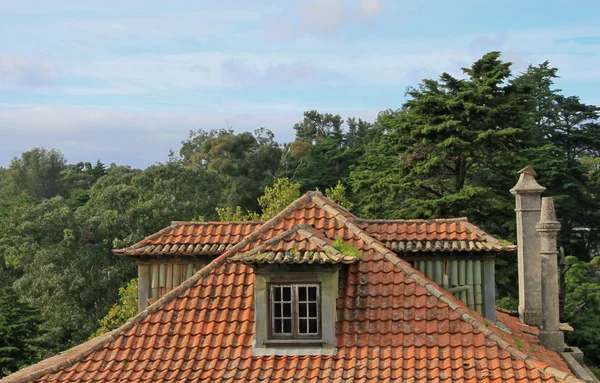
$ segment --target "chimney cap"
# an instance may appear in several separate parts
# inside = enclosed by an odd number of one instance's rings
[[[534,176],[532,177],[537,177],[537,174],[531,165],[529,165],[527,166],[518,172],[518,174],[520,174],[525,173]]]
[[[552,197],[542,197],[541,208],[540,220],[536,226],[537,231],[560,231],[561,226],[558,220],[557,220],[554,206],[554,202]]]
[[[540,194],[544,192],[546,188],[539,185],[535,179],[537,174],[531,165],[529,165],[523,169],[519,172],[520,176],[517,183],[510,191],[513,195],[528,194]]]

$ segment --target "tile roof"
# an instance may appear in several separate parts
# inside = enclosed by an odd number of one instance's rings
[[[174,382],[345,382],[448,381],[531,382],[578,381],[554,352],[533,353],[529,339],[505,334],[482,318],[366,233],[318,193],[308,193],[183,283],[116,330],[5,378],[2,382]],[[252,356],[254,326],[254,278],[251,266],[228,262],[231,256],[248,251],[305,220],[307,216],[315,217],[316,229],[324,233],[331,231],[363,250],[363,261],[346,266],[340,272],[336,330],[336,350],[334,355],[288,356]]]
[[[194,255],[219,255],[225,251],[262,225],[263,222],[254,221],[234,222],[182,222],[174,221],[171,225],[133,245],[127,248],[112,251],[118,255],[148,256],[167,255],[187,256]]]
[[[266,263],[275,264],[311,264],[315,263],[324,264],[324,263],[335,264],[341,263],[348,264],[357,262],[361,259],[357,257],[343,254],[335,248],[332,241],[324,236],[310,225],[305,224],[301,225],[297,225],[273,238],[266,241],[261,245],[256,247],[249,251],[231,256],[230,261],[235,263],[256,264]]]
[[[500,241],[486,233],[463,217],[459,218],[423,220],[358,220],[359,226],[370,235],[380,241],[387,247],[398,253],[413,252],[446,252],[467,251],[471,252],[486,251],[503,251],[516,249],[514,245]]]
[[[371,220],[359,219],[340,206],[330,201],[331,206],[370,235],[380,241],[387,247],[398,253],[455,252],[477,252],[481,251],[496,252],[516,249],[514,245],[500,241],[480,229],[465,218],[458,218],[423,220]],[[237,243],[245,236],[257,229],[264,222],[250,221],[248,222],[173,222],[172,225],[130,247],[114,251],[116,255],[146,256],[169,255],[174,256],[207,255],[219,255]],[[309,206],[296,212],[293,222],[310,224],[320,229],[325,228],[324,215],[311,215],[316,212]],[[339,233],[329,230],[324,234],[331,239],[336,239]]]

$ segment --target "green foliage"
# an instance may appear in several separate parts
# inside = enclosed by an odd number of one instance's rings
[[[272,218],[291,203],[300,197],[300,184],[292,182],[286,178],[280,178],[270,187],[265,187],[263,195],[258,198],[258,203],[262,210],[261,219],[265,221]]]
[[[217,214],[220,221],[246,221],[257,220],[261,217],[257,213],[248,211],[245,214],[240,206],[236,206],[235,210],[230,207],[220,207],[214,208]]]
[[[62,153],[56,150],[47,150],[43,148],[35,148],[29,151],[24,152],[20,158],[14,157],[4,175],[0,180],[0,199],[5,199],[15,197],[23,193],[28,195],[37,199],[44,198],[49,198],[60,194],[62,190],[60,183],[60,174],[66,167],[66,161]]]
[[[38,351],[41,333],[40,326],[42,319],[37,309],[19,300],[18,296],[12,288],[3,288],[0,297],[0,377],[7,375],[38,360]]]
[[[304,117],[303,121],[294,125],[297,140],[313,143],[314,142],[318,143],[329,137],[337,137],[341,138],[342,134],[342,126],[344,122],[341,116],[337,115],[333,115],[328,113],[322,114],[315,110],[304,112]]]
[[[219,192],[224,206],[234,208],[239,205],[242,210],[256,211],[258,207],[256,203],[264,188],[273,182],[279,169],[282,152],[279,144],[274,141],[273,133],[261,127],[253,133],[247,132],[236,134],[231,130],[190,132],[190,137],[181,144],[180,156],[183,161],[193,166],[208,170],[213,174],[213,180],[224,184]]]
[[[354,246],[344,242],[340,237],[333,242],[333,247],[341,253],[347,256],[356,257],[354,258],[362,259],[362,253]]]
[[[588,362],[594,365],[600,365],[600,281],[595,278],[595,266],[579,260],[575,257],[570,256],[566,258],[567,269],[565,274],[566,290],[566,300],[562,320],[569,322],[573,326],[574,331],[567,334],[567,342],[582,349]]]
[[[500,298],[496,301],[496,305],[497,307],[517,312],[518,308],[518,299],[508,296]]]
[[[303,190],[323,189],[334,187],[339,180],[346,183],[351,167],[363,153],[371,138],[370,132],[373,125],[360,119],[348,118],[345,122],[341,116],[313,111],[304,112],[304,120],[300,123],[295,125],[296,133],[295,141],[286,146],[282,161],[282,169],[283,175],[300,183]]]
[[[518,168],[517,157],[518,145],[525,137],[522,127],[530,103],[528,92],[507,82],[511,76],[510,63],[501,62],[497,51],[483,56],[469,68],[463,68],[466,79],[457,79],[446,73],[442,74],[438,80],[425,80],[416,88],[409,88],[407,93],[410,98],[400,110],[381,112],[377,123],[382,131],[380,137],[368,147],[358,166],[351,171],[350,182],[354,192],[358,195],[361,215],[384,218],[420,218],[468,216],[474,221],[488,223],[492,217],[497,218],[498,227],[508,218],[512,201],[506,192],[511,186],[498,189],[481,179],[489,180],[492,173],[495,180],[510,178],[506,171]]]
[[[513,337],[514,342],[516,346],[517,346],[519,350],[522,350],[524,346],[523,345],[523,344],[519,338],[515,337]]]
[[[113,305],[106,316],[99,321],[99,328],[91,337],[95,337],[111,331],[121,326],[138,313],[138,281],[137,278],[132,280],[124,287],[119,287],[119,302]]]
[[[261,220],[265,221],[272,218],[300,196],[300,184],[291,182],[286,178],[279,178],[271,187],[266,186],[264,190],[264,194],[258,198],[258,204],[262,210],[262,215],[255,212],[248,211],[244,213],[239,205],[234,210],[230,207],[217,207],[216,211],[221,221],[240,221]]]
[[[327,188],[324,194],[333,201],[349,210],[353,208],[354,204],[350,202],[346,196],[346,189],[344,185],[339,181],[338,182],[335,187]]]
[[[136,269],[130,259],[114,256],[110,249],[128,246],[170,224],[171,220],[185,220],[204,215],[214,217],[214,209],[221,200],[219,192],[221,185],[208,170],[198,167],[190,167],[182,162],[175,161],[154,165],[142,171],[113,165],[88,190],[89,200],[80,207],[61,197],[11,204],[0,218],[0,258],[3,262],[4,275],[8,274],[15,289],[22,299],[39,307],[44,319],[45,339],[50,352],[54,352],[79,343],[96,331],[98,322],[118,299],[118,287],[135,277]]]

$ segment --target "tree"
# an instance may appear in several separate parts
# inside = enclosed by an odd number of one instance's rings
[[[241,206],[243,210],[257,210],[257,200],[265,186],[273,182],[279,169],[282,152],[279,144],[275,142],[273,133],[261,127],[253,133],[247,132],[236,134],[232,131],[214,131],[208,132],[200,130],[191,134],[190,138],[184,142],[180,152],[182,159],[191,165],[203,168],[212,172],[215,178],[221,178],[224,186],[221,194],[223,198],[222,205],[232,208],[236,206]]]
[[[200,167],[191,167],[181,161],[154,165],[142,171],[113,165],[90,189],[88,201],[82,206],[74,207],[61,197],[11,207],[4,217],[0,217],[0,257],[7,265],[8,272],[14,275],[13,286],[21,298],[39,308],[44,319],[45,338],[51,351],[55,352],[85,340],[97,329],[98,320],[104,317],[118,298],[118,288],[136,276],[135,263],[123,257],[115,257],[111,252],[112,248],[126,247],[170,224],[171,220],[191,220],[199,216],[214,217],[214,209],[220,199],[220,185],[208,170]]]
[[[106,175],[106,169],[103,163],[98,160],[94,166],[89,162],[80,162],[76,164],[67,165],[65,169],[61,173],[61,187],[63,192],[63,196],[68,199],[67,203],[73,207],[83,206],[89,199],[89,195],[90,189],[102,176]]]
[[[0,297],[0,377],[11,373],[36,361],[38,357],[38,352],[39,338],[41,334],[40,325],[42,321],[41,317],[37,309],[19,300],[17,295],[13,289],[9,288],[3,288]]]
[[[258,203],[262,210],[261,219],[266,221],[272,218],[294,201],[300,197],[300,184],[291,182],[286,178],[280,178],[274,183],[272,187],[265,187],[263,195],[258,198]]]
[[[588,263],[580,260],[573,256],[568,256],[565,261],[568,266],[566,273],[566,297],[565,308],[562,314],[562,320],[567,321],[576,329],[567,335],[568,343],[581,348],[588,362],[596,365],[600,365],[600,281],[594,277],[596,271],[600,271],[600,258]]]
[[[407,93],[410,98],[399,110],[381,112],[376,124],[381,136],[370,146],[350,175],[350,183],[358,199],[362,216],[397,218],[424,218],[468,215],[471,219],[489,226],[501,227],[510,213],[512,204],[506,192],[510,187],[505,184],[512,182],[512,171],[518,168],[518,148],[526,137],[523,128],[525,117],[531,106],[530,95],[524,88],[508,83],[511,74],[510,63],[500,61],[500,52],[491,52],[479,59],[469,68],[463,68],[466,79],[458,79],[446,73],[442,74],[438,80],[425,80],[416,88],[409,88]],[[504,184],[502,190],[495,187],[501,180]],[[486,181],[493,177],[495,182],[490,185]]]
[[[95,337],[111,331],[121,326],[138,313],[138,281],[137,278],[132,280],[124,287],[119,287],[119,302],[114,304],[109,311],[108,314],[99,321],[99,328],[91,337]]]
[[[66,160],[60,151],[54,149],[50,150],[43,148],[35,148],[31,150],[23,153],[20,158],[15,157],[13,158],[0,186],[0,197],[4,194],[4,198],[17,196],[22,193],[27,194],[37,199],[54,197],[62,192],[60,181],[60,173],[66,168]]]
[[[539,180],[541,184],[547,187],[547,194],[553,195],[557,203],[557,212],[561,218],[562,227],[559,239],[561,246],[564,246],[568,254],[575,254],[583,259],[589,259],[590,252],[596,245],[598,214],[599,208],[596,187],[592,184],[595,171],[593,158],[598,158],[600,151],[600,111],[598,107],[581,103],[578,97],[561,95],[561,90],[554,87],[554,79],[558,77],[558,69],[551,67],[547,61],[537,66],[529,66],[527,70],[512,82],[519,85],[530,88],[534,97],[535,109],[530,113],[528,121],[530,136],[537,141],[537,145],[531,147],[523,153],[529,163],[533,164],[540,176]],[[589,228],[589,235],[584,240],[574,232],[574,228]]]
[[[335,187],[329,188],[326,189],[325,194],[326,196],[338,204],[344,207],[350,211],[353,207],[353,203],[349,201],[346,195],[346,188],[339,180]]]
[[[317,143],[328,137],[340,139],[342,138],[342,126],[344,121],[340,115],[335,115],[328,113],[322,114],[315,110],[313,110],[304,112],[304,120],[294,125],[294,129],[296,130],[296,140],[312,143]]]
[[[338,181],[346,182],[352,165],[356,163],[370,139],[371,124],[360,119],[348,118],[345,123],[341,116],[313,111],[304,112],[304,120],[294,126],[296,130],[296,140],[287,146],[283,159],[283,175],[300,183],[303,190],[324,189],[335,186]]]
[[[286,178],[280,178],[271,187],[266,186],[264,190],[264,194],[258,198],[258,203],[263,213],[259,213],[250,211],[243,212],[242,208],[238,206],[234,209],[229,207],[221,208],[216,208],[220,221],[238,221],[261,220],[265,221],[272,218],[300,196],[300,184],[291,182]]]

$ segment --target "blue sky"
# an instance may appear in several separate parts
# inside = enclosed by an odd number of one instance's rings
[[[600,105],[600,1],[538,1],[434,0],[426,1],[369,0],[241,1],[72,1],[0,0],[0,166],[7,166],[11,158],[37,145],[61,150],[70,162],[99,160],[142,167],[167,158],[169,148],[178,149],[190,130],[232,127],[236,132],[263,127],[270,128],[281,142],[293,139],[293,124],[302,119],[302,111],[311,109],[374,120],[380,110],[401,107],[406,88],[446,71],[456,75],[484,53],[493,50],[502,50],[504,59],[514,63],[514,73],[547,60],[560,69],[557,84],[568,95],[579,95],[584,102]]]

